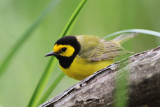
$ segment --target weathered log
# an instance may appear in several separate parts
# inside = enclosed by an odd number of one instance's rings
[[[93,107],[112,107],[115,101],[115,99],[116,79],[122,76],[127,72],[128,72],[127,87],[128,85],[128,97],[127,95],[128,106],[133,107],[146,105],[150,106],[155,107],[159,105],[160,107],[160,53],[160,47],[154,49],[137,54],[130,57],[122,61],[113,64],[108,67],[97,72],[73,86],[59,95],[40,105],[40,107]],[[122,69],[126,69],[127,70],[122,70]]]

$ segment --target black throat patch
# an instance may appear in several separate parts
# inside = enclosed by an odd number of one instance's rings
[[[80,45],[75,36],[66,36],[58,40],[55,44],[68,45],[70,45],[74,47],[75,51],[72,56],[68,57],[57,55],[54,56],[58,59],[61,66],[66,69],[69,68],[77,54],[79,53],[80,49]]]

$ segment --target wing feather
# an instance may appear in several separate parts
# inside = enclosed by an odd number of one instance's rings
[[[103,60],[112,59],[118,56],[129,52],[130,51],[127,51],[118,44],[112,41],[107,41],[103,39],[101,39],[95,36],[83,35],[78,37],[78,41],[80,42],[81,46],[81,52],[80,50],[79,55],[80,57],[90,61],[99,61]]]

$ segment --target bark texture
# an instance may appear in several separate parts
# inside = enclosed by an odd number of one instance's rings
[[[112,107],[115,102],[115,89],[117,88],[116,81],[119,78],[125,76],[127,71],[128,78],[126,82],[127,83],[128,95],[126,99],[128,102],[128,106],[131,107],[147,106],[156,107],[160,107],[160,47],[154,49],[137,54],[130,57],[129,58],[111,65],[108,67],[99,71],[98,71],[89,77],[76,84],[67,90],[63,92],[59,95],[40,105],[40,107]]]

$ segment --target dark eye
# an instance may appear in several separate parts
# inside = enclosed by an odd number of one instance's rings
[[[68,49],[65,47],[63,47],[62,50],[64,52]]]

